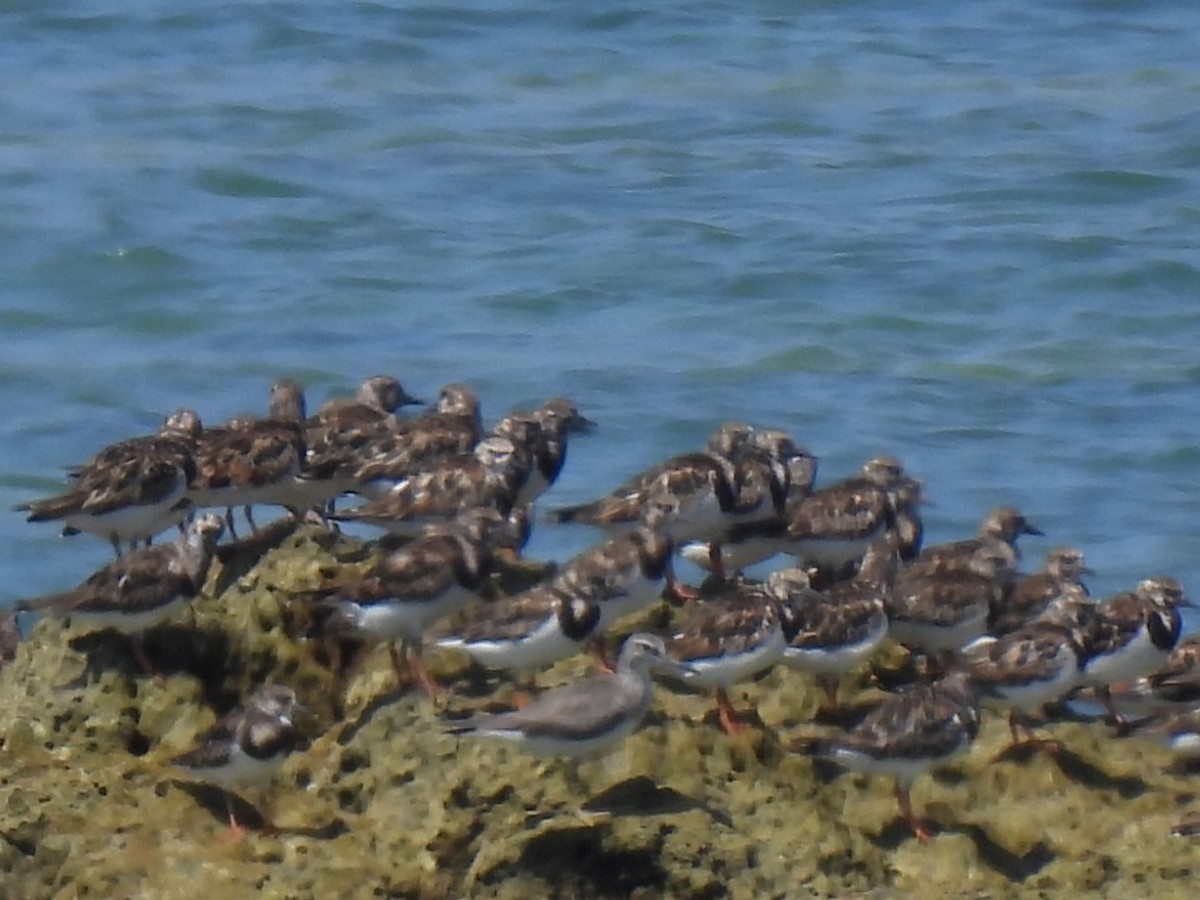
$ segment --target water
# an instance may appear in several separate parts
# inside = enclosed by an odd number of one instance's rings
[[[880,451],[896,453],[929,485],[928,540],[968,535],[989,505],[1015,502],[1048,536],[1025,544],[1031,566],[1052,543],[1079,543],[1096,569],[1095,592],[1116,591],[1151,573],[1172,573],[1200,593],[1195,505],[1200,446],[1200,189],[1200,68],[1194,62],[1200,10],[1190,3],[961,4],[913,11],[882,3],[571,3],[507,3],[400,4],[7,2],[0,12],[0,509],[56,489],[60,470],[110,441],[154,428],[161,413],[187,403],[210,422],[265,407],[267,385],[284,374],[303,379],[313,405],[372,373],[393,373],[420,396],[462,379],[482,393],[488,419],[559,393],[571,396],[602,429],[572,446],[567,469],[544,506],[589,499],[653,460],[697,445],[726,418],[787,427],[819,456],[826,484]],[[69,539],[0,513],[0,603],[73,584],[111,556],[107,546],[84,537]],[[531,552],[560,559],[596,538],[588,529],[541,528]]]

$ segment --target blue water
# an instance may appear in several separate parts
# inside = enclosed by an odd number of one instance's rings
[[[821,482],[849,474],[869,455],[892,451],[929,485],[928,539],[967,535],[990,504],[1015,502],[1048,536],[1025,544],[1030,567],[1053,542],[1083,546],[1102,595],[1152,573],[1172,573],[1200,595],[1196,505],[1200,448],[1200,71],[1195,3],[901,4],[859,2],[449,3],[36,2],[0,4],[0,511],[61,484],[60,468],[125,435],[153,430],[161,413],[186,403],[211,422],[265,408],[267,385],[282,374],[302,378],[314,405],[372,373],[390,372],[422,396],[455,379],[477,387],[488,419],[555,394],[569,394],[602,428],[573,446],[565,473],[543,505],[585,500],[657,458],[695,446],[724,418],[787,427],[821,457]],[[0,512],[0,602],[73,584],[111,556],[106,545]],[[530,552],[559,559],[597,538],[587,529],[542,527]]]

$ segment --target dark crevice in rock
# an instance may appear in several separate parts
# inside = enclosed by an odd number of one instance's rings
[[[972,839],[982,860],[989,866],[1013,882],[1021,882],[1039,873],[1057,857],[1046,841],[1039,841],[1024,854],[1013,853],[992,839],[982,827],[972,824],[961,826],[961,830]]]
[[[575,894],[600,897],[626,897],[637,888],[663,889],[667,883],[667,873],[661,863],[658,847],[614,848],[607,846],[608,829],[603,826],[556,829],[537,835],[526,843],[515,866],[547,883],[555,896]]]

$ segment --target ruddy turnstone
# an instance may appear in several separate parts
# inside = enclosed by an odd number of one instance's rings
[[[727,734],[734,735],[744,728],[745,715],[733,709],[727,690],[736,683],[750,679],[774,666],[783,654],[785,643],[779,607],[774,597],[758,585],[741,584],[730,586],[721,598],[705,605],[667,644],[667,652],[690,669],[681,679],[690,686],[714,690],[718,708],[718,723]]]
[[[425,402],[407,393],[399,381],[392,376],[378,375],[367,378],[362,382],[353,398],[334,398],[321,405],[317,415],[307,422],[309,431],[332,427],[342,427],[353,424],[384,423],[395,426],[395,415],[402,406],[419,405]]]
[[[1147,675],[1164,665],[1180,638],[1182,626],[1180,608],[1193,606],[1178,581],[1169,577],[1156,577],[1142,580],[1134,590],[1119,594],[1095,604],[1093,622],[1084,635],[1085,661],[1080,682],[1091,686],[1118,726],[1125,727],[1126,721],[1111,699],[1109,686]]]
[[[652,494],[665,490],[679,494],[688,491],[699,493],[703,486],[716,496],[712,505],[717,506],[717,514],[711,517],[717,522],[721,521],[720,508],[732,508],[737,502],[733,456],[749,442],[752,429],[743,423],[724,423],[709,439],[705,450],[674,456],[635,475],[601,499],[580,505],[561,508],[552,512],[549,517],[555,522],[591,524],[611,530],[630,528],[644,518],[644,511]]]
[[[528,534],[516,523],[492,509],[478,508],[463,512],[451,523],[428,527],[423,534],[383,558],[359,578],[299,595],[305,600],[319,600],[332,611],[324,626],[325,632],[366,637],[370,642],[386,641],[397,674],[403,682],[412,675],[432,697],[437,691],[437,684],[425,666],[421,653],[423,632],[433,623],[462,609],[477,598],[492,569],[495,551],[503,547],[519,550]]]
[[[897,557],[892,541],[884,537],[869,546],[853,579],[835,583],[822,593],[811,590],[808,572],[797,568],[780,569],[768,576],[767,587],[781,604],[786,645],[781,661],[793,669],[813,673],[832,706],[837,707],[837,693],[840,679],[869,660],[887,636],[889,625],[886,608],[897,566]]]
[[[363,446],[360,453],[361,461],[354,474],[356,491],[370,498],[378,496],[412,475],[435,466],[444,459],[470,453],[484,437],[479,399],[473,390],[465,384],[453,383],[441,388],[434,412],[400,424],[393,433],[377,435]]]
[[[183,521],[191,508],[185,497],[189,484],[196,474],[194,454],[201,427],[199,418],[192,410],[180,409],[167,418],[158,434],[126,440],[105,448],[83,465],[70,470],[74,481],[69,490],[58,496],[19,505],[15,509],[29,512],[28,522],[55,521],[63,523],[65,535],[85,531],[108,539],[119,557],[123,542],[132,545]]]
[[[920,568],[902,567],[896,576],[888,605],[890,637],[912,650],[928,654],[954,652],[986,633],[989,613],[1004,592],[1003,574],[1006,570],[1008,555],[997,543],[988,541],[981,544],[974,550],[966,567],[931,573]]]
[[[243,830],[234,813],[232,791],[239,788],[256,787],[268,784],[288,755],[301,745],[303,738],[295,719],[311,714],[297,699],[293,690],[286,686],[270,684],[259,689],[244,706],[226,715],[198,737],[193,748],[173,758],[171,763],[196,778],[219,786],[224,790],[231,834],[240,834]],[[265,830],[274,830],[264,815]]]
[[[547,585],[540,585],[512,597],[504,598],[474,609],[455,631],[436,640],[437,646],[466,652],[476,662],[490,669],[528,673],[574,655],[595,633],[600,620],[600,608],[588,599],[566,595]]]
[[[727,568],[724,561],[725,547],[740,533],[739,529],[752,529],[758,525],[770,525],[782,522],[786,504],[807,495],[811,490],[817,462],[806,449],[796,444],[784,430],[767,429],[754,432],[747,443],[734,454],[734,484],[736,491],[736,502],[732,509],[724,509],[726,522],[720,535],[708,537],[709,569],[718,580],[724,580]],[[792,487],[792,473],[798,474],[802,481]]]
[[[551,580],[550,586],[564,596],[582,598],[600,609],[599,630],[606,631],[622,618],[640,612],[660,598],[665,586],[669,589],[673,578],[672,569],[673,541],[659,529],[641,525],[631,531],[613,536],[582,551],[562,565]]]
[[[899,491],[910,489],[911,480],[896,457],[880,456],[867,461],[859,475],[816,491],[788,510],[786,534],[790,553],[823,572],[840,573],[862,558],[868,547],[893,525]]]
[[[520,480],[527,474],[527,457],[507,438],[495,436],[479,442],[470,454],[445,459],[434,468],[414,474],[398,482],[388,491],[355,508],[331,514],[330,518],[339,521],[358,522],[384,528],[392,533],[414,537],[427,525],[452,519],[465,509],[482,506],[492,507],[506,515],[516,504]]]
[[[1044,612],[1053,600],[1070,591],[1080,590],[1085,596],[1088,590],[1082,581],[1083,576],[1095,573],[1085,565],[1083,551],[1073,546],[1057,546],[1048,551],[1042,571],[1035,574],[1019,576],[994,609],[989,619],[989,631],[995,635],[1002,635],[1018,629]]]
[[[576,433],[584,434],[594,429],[595,423],[580,414],[572,402],[564,398],[556,398],[546,402],[533,412],[515,413],[502,419],[493,429],[493,433],[514,439],[515,425],[522,422],[532,422],[538,427],[529,433],[531,465],[530,473],[518,494],[518,505],[526,505],[535,502],[557,479],[565,462],[569,435]]]
[[[586,640],[599,637],[618,620],[645,609],[661,595],[670,570],[672,543],[660,532],[648,527],[639,527],[627,533],[615,535],[567,560],[546,583],[510,598],[502,599],[471,611],[457,633],[441,638],[437,645],[462,650],[489,668],[526,671],[572,656]]]
[[[720,546],[738,526],[779,519],[787,494],[790,468],[774,456],[768,446],[756,447],[744,440],[731,458],[712,451],[691,455],[690,461],[667,468],[642,491],[615,500],[608,511],[613,514],[610,522],[623,522],[631,518],[659,529],[676,543],[693,540],[708,544],[710,566],[719,579],[724,577]],[[671,593],[686,600],[693,593],[677,583],[672,574],[669,580]],[[729,444],[737,443],[733,436],[741,433],[733,430]]]
[[[920,774],[944,763],[966,750],[977,736],[980,725],[978,690],[966,671],[951,672],[936,682],[915,685],[886,699],[849,732],[835,737],[801,739],[796,749],[827,758],[850,770],[893,777],[901,817],[920,841],[929,842],[933,833],[913,814],[910,796],[911,785]]]
[[[496,738],[511,742],[533,755],[575,757],[601,754],[618,745],[639,726],[652,701],[651,670],[683,676],[688,668],[669,657],[661,637],[635,632],[622,645],[615,672],[597,674],[571,684],[545,692],[521,709],[496,714],[475,716],[449,725],[450,734]]]
[[[781,461],[788,471],[787,486],[787,502],[797,502],[812,491],[819,461],[805,446],[798,444],[786,430],[775,428],[764,428],[753,431],[750,437],[750,447],[758,449],[768,454],[770,458]]]
[[[1037,739],[1027,717],[1038,714],[1045,705],[1062,700],[1078,685],[1086,655],[1079,634],[1070,628],[1049,622],[1034,622],[1000,637],[985,636],[971,643],[963,650],[963,664],[986,700],[1008,710],[1012,745],[1031,744],[1053,749],[1057,744]],[[1025,742],[1019,738],[1022,728],[1026,733]]]
[[[787,468],[787,479],[776,474],[772,480],[776,486],[787,485],[781,514],[732,522],[719,544],[692,540],[680,546],[680,555],[709,572],[719,568],[725,573],[736,573],[787,551],[786,530],[787,511],[811,493],[818,461],[806,448],[795,443],[788,433],[780,429],[763,429],[753,431],[748,439],[749,454],[738,453],[739,458],[757,452],[765,453],[768,461],[777,461]]]
[[[1127,682],[1111,685],[1110,692],[1112,700],[1119,709],[1139,715],[1146,715],[1177,710],[1181,708],[1200,704],[1200,634],[1192,634],[1180,639],[1163,665],[1151,673]]]
[[[966,570],[972,566],[972,558],[982,544],[993,544],[1006,556],[1006,565],[1001,571],[1009,581],[1014,576],[1020,564],[1020,554],[1016,544],[1022,534],[1043,535],[1042,531],[1030,524],[1019,510],[1011,506],[1000,506],[990,510],[982,521],[977,537],[927,547],[906,567],[910,572],[924,574]]]
[[[363,457],[366,447],[389,439],[399,426],[396,414],[400,407],[423,402],[408,395],[397,380],[389,376],[374,376],[363,381],[355,398],[337,398],[324,404],[316,415],[306,421],[306,436],[307,451],[301,475],[310,486],[311,496],[308,506],[321,508],[339,494],[352,490],[356,485],[355,474],[364,461]]]
[[[62,592],[20,601],[16,605],[17,611],[36,611],[76,620],[96,629],[111,628],[132,636],[132,649],[137,660],[147,673],[158,675],[142,644],[141,634],[166,620],[189,603],[202,590],[216,545],[225,528],[219,516],[208,514],[195,519],[184,536],[175,542],[138,548],[97,571],[77,587]]]
[[[230,534],[234,535],[232,508],[242,506],[251,526],[255,528],[250,507],[258,504],[281,505],[298,514],[310,502],[301,482],[301,471],[306,455],[304,394],[300,383],[284,378],[271,388],[269,415],[264,419],[235,419],[223,426],[206,430],[198,441],[196,455],[197,473],[188,494],[197,507],[226,508]]]

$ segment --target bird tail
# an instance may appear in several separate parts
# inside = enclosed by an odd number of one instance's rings
[[[69,603],[73,592],[59,592],[26,599],[18,600],[14,605],[14,609],[18,612],[58,612]]]
[[[563,507],[549,512],[547,516],[548,521],[552,523],[599,523],[603,510],[601,502],[591,502],[585,504]]]
[[[22,503],[13,507],[15,511],[28,512],[27,522],[50,521],[62,518],[78,510],[81,504],[81,496],[75,493],[67,493],[41,500]]]

